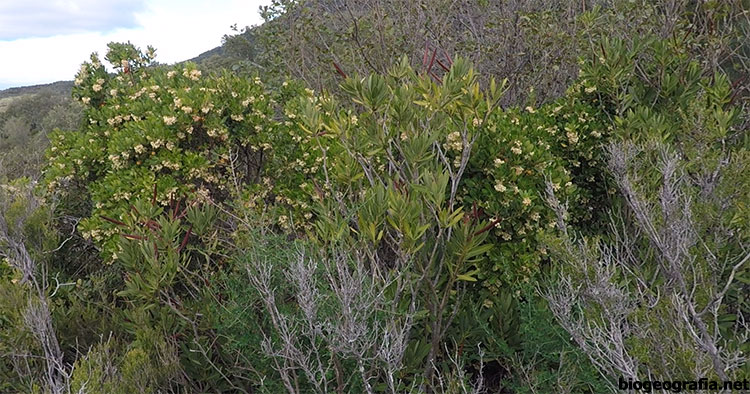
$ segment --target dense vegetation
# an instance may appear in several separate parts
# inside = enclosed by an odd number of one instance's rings
[[[72,83],[61,82],[50,85],[10,89],[0,92],[0,181],[4,182],[11,178],[24,176],[37,178],[44,163],[44,151],[47,146],[46,135],[55,129],[75,129],[80,123],[81,108],[70,96]]]
[[[750,8],[746,1],[458,2],[313,1],[277,1],[262,10],[267,23],[227,37],[221,50],[186,64],[158,65],[153,47],[144,51],[128,43],[112,43],[103,59],[95,54],[80,67],[69,102],[42,94],[16,99],[0,114],[0,392],[278,392],[597,393],[617,391],[618,380],[750,380],[748,329],[750,278],[750,158],[747,132],[750,124]]]

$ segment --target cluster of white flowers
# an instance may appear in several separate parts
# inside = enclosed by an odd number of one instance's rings
[[[233,114],[229,116],[231,117],[231,119],[238,122],[241,121],[242,121],[245,119],[243,115],[239,114]]]
[[[446,143],[442,146],[448,151],[452,150],[459,151],[463,151],[463,143],[461,135],[458,131],[455,131],[449,134],[448,134]]]
[[[134,147],[134,151],[139,154],[141,154],[145,152],[146,151],[145,147],[141,144],[139,144]]]
[[[201,71],[199,70],[191,70],[185,69],[183,72],[183,76],[188,78],[194,81],[197,81],[201,75]]]
[[[502,193],[506,191],[507,190],[506,186],[501,182],[503,181],[498,180],[495,184],[494,186],[495,190]]]
[[[511,152],[517,155],[521,155],[522,153],[521,145],[522,145],[520,141],[516,140],[513,142],[514,146],[510,148]]]
[[[119,115],[115,116],[115,117],[107,119],[107,123],[111,126],[115,126],[115,125],[120,123],[123,121],[122,116]]]
[[[162,166],[173,170],[177,170],[181,167],[179,163],[168,161],[170,160],[163,160],[161,163]]]
[[[102,231],[99,229],[94,229],[94,230],[82,232],[82,236],[86,239],[92,239],[96,241],[100,241],[102,238]]]
[[[113,168],[117,169],[122,167],[123,163],[119,155],[110,154],[108,157],[109,160],[112,164]]]
[[[204,178],[208,176],[209,174],[208,170],[204,168],[191,168],[188,172],[189,177],[196,179],[197,178]]]
[[[131,119],[135,121],[137,118],[134,114],[131,114],[127,115],[117,115],[112,118],[107,119],[107,123],[111,126],[114,126],[122,123],[125,121],[131,120]]]
[[[577,133],[573,131],[566,128],[566,135],[568,140],[570,144],[575,144],[578,142],[579,138]]]
[[[163,120],[166,125],[173,125],[176,121],[177,120],[176,117],[172,116],[163,116]]]
[[[291,199],[291,198],[279,195],[278,194],[275,198],[275,201],[278,203],[285,203],[289,205],[296,206],[298,206],[297,205],[294,200]]]
[[[157,149],[163,145],[164,145],[164,141],[161,139],[155,139],[157,140],[150,141],[150,145],[155,149]]]
[[[456,155],[453,160],[452,164],[454,168],[459,168],[461,164],[461,155]],[[382,171],[381,169],[380,171]]]
[[[505,160],[504,160],[500,158],[495,158],[494,161],[494,165],[495,167],[499,167],[503,164],[505,164]]]
[[[281,228],[285,230],[289,230],[291,228],[289,218],[285,215],[280,215],[278,219],[278,222]]]
[[[99,78],[93,86],[93,90],[98,92],[99,91],[102,89],[102,85],[103,85],[105,81],[103,78]]]
[[[122,191],[114,194],[112,197],[115,201],[124,200],[129,200],[131,197],[131,193],[123,191]]]
[[[129,96],[130,101],[131,100],[135,100],[141,97],[141,95],[142,95],[147,92],[147,88],[146,87],[142,87],[139,91],[135,92],[133,95]]]
[[[88,105],[90,103],[91,99],[90,97],[81,97],[81,101],[83,104]]]
[[[76,86],[78,86],[83,82],[83,78],[88,72],[88,66],[86,63],[82,63],[78,73],[78,75],[74,82]]]
[[[213,201],[211,199],[209,190],[204,187],[200,187],[196,192],[197,197],[200,202],[209,202]]]

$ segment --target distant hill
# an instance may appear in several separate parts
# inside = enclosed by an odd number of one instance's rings
[[[82,108],[78,103],[73,101],[71,93],[73,81],[60,81],[49,84],[10,88],[0,91],[0,180],[7,177],[28,176],[34,178],[38,177],[43,161],[45,149],[47,145],[47,133],[55,129],[72,130],[77,129],[82,117]]]
[[[203,63],[211,58],[217,57],[221,57],[225,56],[226,52],[225,48],[223,45],[214,48],[210,50],[204,52],[193,58],[186,60],[186,62],[193,62],[199,64]]]
[[[26,122],[42,121],[34,118],[46,114],[53,106],[70,100],[74,81],[58,81],[53,83],[9,88],[0,91],[0,140],[2,140],[4,132],[3,127],[6,120],[23,112]],[[231,36],[225,36],[223,44],[200,54],[190,59],[177,63],[193,62],[203,69],[209,70],[213,69],[230,68],[239,61],[253,58],[254,52],[254,39],[249,28],[238,34]],[[45,105],[51,107],[46,109]]]
[[[240,59],[244,60],[253,59],[254,55],[254,39],[252,35],[252,29],[248,28],[238,34],[230,36],[225,36],[223,44],[200,54],[192,58],[178,63],[192,62],[197,64],[203,68],[216,68],[229,67]],[[0,90],[0,103],[4,99],[14,97],[37,94],[43,92],[48,92],[54,95],[61,95],[70,96],[73,86],[73,81],[58,81],[52,83],[28,86],[16,87]]]
[[[70,81],[59,81],[47,84],[43,84],[8,88],[0,91],[0,103],[9,101],[3,99],[13,98],[17,98],[22,96],[33,95],[43,92],[48,92],[54,95],[59,95],[70,96],[74,85],[72,80]],[[222,45],[202,53],[195,57],[185,61],[193,62],[200,65],[216,63],[217,60],[222,59],[226,57],[225,47]]]
[[[0,181],[9,177],[28,176],[34,178],[38,177],[44,161],[44,152],[47,145],[47,133],[55,129],[68,130],[75,130],[79,125],[83,116],[83,107],[72,98],[73,81],[58,81],[53,83],[9,88],[0,91]],[[190,59],[176,63],[195,62],[200,69],[207,71],[233,68],[237,64],[245,60],[252,59],[255,54],[254,41],[248,29],[241,33],[225,37],[222,45],[202,53]]]
[[[254,28],[247,28],[235,35],[228,35],[224,37],[222,45],[202,53],[195,57],[188,60],[187,61],[196,63],[201,68],[210,70],[214,69],[231,68],[241,61],[252,61],[257,54],[256,52],[255,39],[253,36]]]
[[[2,103],[5,102],[7,103],[9,98],[17,98],[22,96],[33,95],[43,92],[48,92],[54,95],[59,95],[70,96],[74,85],[72,81],[58,81],[52,83],[8,88],[0,91],[0,109],[2,109]],[[199,65],[214,65],[223,61],[228,57],[224,46],[222,45],[202,53],[195,57],[183,62],[193,62]]]
[[[49,92],[55,95],[61,95],[70,96],[73,85],[73,81],[58,81],[53,83],[19,87],[14,87],[3,90],[0,90],[0,100],[13,97],[37,94],[43,92]]]

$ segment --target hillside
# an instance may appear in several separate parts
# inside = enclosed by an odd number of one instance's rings
[[[0,180],[10,176],[26,175],[36,178],[41,165],[43,152],[47,145],[46,134],[56,129],[73,130],[79,127],[82,107],[72,101],[73,81],[58,81],[53,83],[9,88],[0,91],[0,165]],[[204,69],[209,70],[230,66],[239,59],[235,56],[227,55],[226,47],[222,45],[199,55],[187,61],[196,63]]]
[[[27,95],[31,95],[43,92],[48,92],[56,95],[69,96],[73,86],[73,80],[68,81],[58,81],[46,84],[15,87],[8,88],[0,91],[0,112],[4,103],[10,102],[4,99]],[[218,64],[222,63],[226,63],[226,59],[237,55],[229,54],[228,46],[224,44],[199,54],[194,57],[178,63],[191,62],[209,67],[213,67]],[[234,36],[228,38],[232,40]]]
[[[72,81],[59,81],[47,84],[18,87],[12,87],[4,90],[0,90],[0,100],[25,95],[31,95],[43,92],[48,92],[52,94],[64,96],[69,96],[74,83]]]
[[[109,42],[106,53],[90,55],[70,82],[4,91],[0,106],[0,393],[246,393],[489,394],[750,391],[750,57],[748,0],[537,0],[478,1],[278,0],[261,9],[265,24],[225,37],[222,46],[177,64],[160,64],[155,48],[140,49],[130,42]]]
[[[0,164],[0,180],[25,175],[36,179],[42,164],[43,153],[47,146],[47,134],[56,129],[74,130],[79,126],[82,108],[72,100],[71,90],[74,84],[68,80],[48,84],[13,88],[0,91]]]

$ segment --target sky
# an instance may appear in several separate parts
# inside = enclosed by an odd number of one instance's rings
[[[92,52],[98,52],[102,60],[106,50],[106,44],[113,41],[130,42],[145,50],[148,44],[156,48],[156,60],[162,63],[172,63],[189,59],[220,45],[223,35],[232,33],[230,26],[236,23],[238,27],[257,25],[262,21],[258,12],[259,6],[270,4],[269,0],[13,0],[0,0],[0,89],[73,79],[82,62],[87,60]]]

